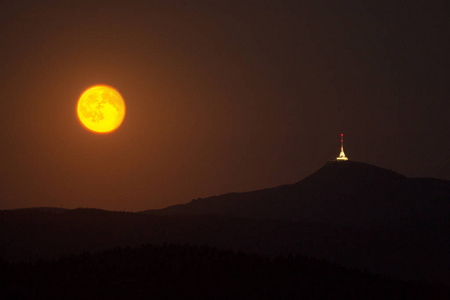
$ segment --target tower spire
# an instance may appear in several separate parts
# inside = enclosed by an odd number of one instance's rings
[[[341,142],[340,153],[338,157],[335,159],[339,161],[345,161],[349,159],[345,156],[343,144],[343,133],[341,133]]]

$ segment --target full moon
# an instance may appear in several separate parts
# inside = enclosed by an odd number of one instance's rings
[[[78,101],[77,110],[78,117],[82,124],[89,130],[100,133],[105,133],[112,132],[120,126],[125,116],[125,104],[123,99],[119,92],[110,86],[102,85],[96,85],[85,90],[80,97]]]

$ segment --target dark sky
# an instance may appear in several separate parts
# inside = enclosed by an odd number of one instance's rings
[[[162,207],[216,194],[253,190],[295,182],[312,173],[339,154],[339,133],[344,131],[348,158],[395,170],[408,176],[450,178],[449,19],[447,1],[205,1],[42,1],[3,1],[0,5],[0,138],[0,189],[0,209],[36,206],[87,207],[131,211]],[[99,135],[86,130],[76,118],[77,99],[85,89],[96,84],[108,84],[118,89],[126,101],[127,114],[121,127],[111,134]]]

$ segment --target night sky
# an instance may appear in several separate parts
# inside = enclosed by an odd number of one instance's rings
[[[339,133],[345,133],[345,152],[350,160],[360,161],[396,171],[408,176],[450,179],[449,18],[447,1],[250,1],[3,1],[0,5],[0,138],[0,209],[40,206],[85,207],[132,211],[164,207],[196,198],[232,192],[255,190],[299,181],[339,155]],[[86,130],[79,122],[76,113],[77,100],[85,89],[96,84],[105,84],[115,87],[125,99],[127,111],[123,125],[113,133],[100,135]]]

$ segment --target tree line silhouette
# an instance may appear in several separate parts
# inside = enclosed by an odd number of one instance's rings
[[[221,250],[208,246],[166,244],[162,245],[145,245],[135,248],[116,248],[101,252],[67,256],[54,260],[41,260],[34,262],[13,263],[0,259],[0,280],[2,299],[124,299],[128,298],[135,299],[146,298],[159,299],[346,299],[444,299],[449,293],[448,287],[409,282],[397,281],[299,255],[288,255],[270,258],[226,250]]]

